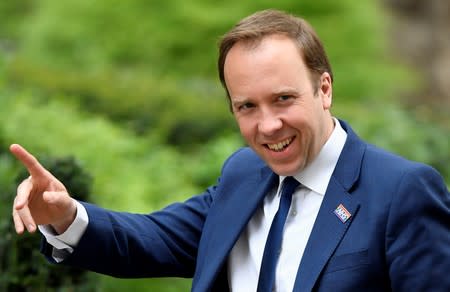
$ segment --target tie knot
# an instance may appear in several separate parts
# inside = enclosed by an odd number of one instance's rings
[[[294,193],[295,189],[301,184],[294,178],[295,177],[289,176],[285,178],[283,182],[282,191],[281,195],[284,196],[290,196]]]

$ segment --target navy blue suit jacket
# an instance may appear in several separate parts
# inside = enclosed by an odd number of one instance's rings
[[[294,291],[450,291],[450,195],[441,176],[431,167],[403,159],[366,143],[359,139],[349,126],[341,122],[348,135],[344,148],[330,181],[297,273]],[[85,203],[90,222],[86,231],[72,255],[67,258],[63,263],[118,277],[193,277],[192,291],[228,291],[227,276],[227,259],[234,244],[268,191],[277,186],[278,177],[250,148],[243,148],[232,155],[225,163],[218,184],[182,203],[175,203],[160,211],[147,215],[113,212]],[[352,215],[344,224],[333,212],[341,203]],[[44,243],[43,251],[48,257],[51,247]]]

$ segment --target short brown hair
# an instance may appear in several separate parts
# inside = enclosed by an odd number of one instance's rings
[[[226,84],[224,74],[224,65],[226,57],[231,48],[238,42],[244,42],[257,44],[266,36],[277,34],[285,35],[295,41],[302,55],[303,60],[310,72],[313,83],[317,83],[318,79],[324,72],[328,72],[333,80],[332,70],[330,65],[322,43],[311,25],[303,19],[286,13],[281,11],[271,9],[257,12],[243,19],[239,22],[227,33],[222,37],[219,43],[219,49],[218,68],[220,80],[229,98],[229,93]]]

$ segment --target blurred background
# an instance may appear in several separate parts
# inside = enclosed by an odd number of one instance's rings
[[[61,1],[39,0],[6,0],[0,3],[0,291],[190,291],[190,279],[153,279],[125,280],[49,265],[38,253],[40,236],[36,234],[19,237],[12,231],[11,206],[17,184],[27,174],[8,152],[10,143],[20,143],[37,156],[79,198],[114,210],[148,213],[175,201],[181,201],[215,183],[224,159],[243,144],[227,104],[225,94],[218,81],[216,65],[218,38],[241,18],[261,9],[277,8],[302,16],[314,26],[325,44],[335,74],[333,114],[349,121],[362,138],[411,159],[430,164],[440,171],[450,186],[450,5],[448,0],[340,0],[219,1],[205,0],[127,0],[69,0]]]

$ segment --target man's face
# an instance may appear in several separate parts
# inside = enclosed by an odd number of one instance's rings
[[[333,130],[333,121],[330,113],[332,88],[330,75],[324,72],[320,78],[316,94],[308,71],[294,42],[285,36],[278,35],[266,36],[257,46],[250,46],[239,42],[232,47],[226,58],[224,68],[224,74],[234,115],[237,121],[242,135],[250,147],[279,175],[292,175],[303,169],[315,158]]]

